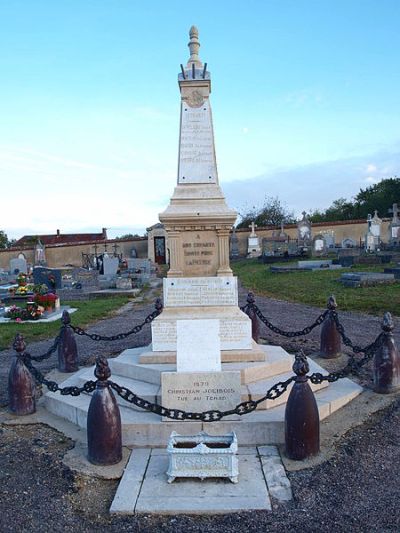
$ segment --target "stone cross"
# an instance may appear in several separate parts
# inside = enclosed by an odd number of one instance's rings
[[[306,211],[304,211],[302,212],[303,218],[303,220],[306,220],[306,213],[307,215]]]
[[[396,203],[394,203],[392,208],[388,210],[388,212],[393,214],[393,221],[398,221],[399,210],[398,209],[398,204]]]
[[[119,246],[116,242],[113,246],[114,252],[114,256],[117,256],[117,250],[119,247]]]
[[[257,226],[256,224],[255,226],[254,220],[249,227],[250,229],[251,227],[251,236],[255,236],[255,229]]]

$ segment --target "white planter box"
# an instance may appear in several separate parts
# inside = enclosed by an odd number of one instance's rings
[[[220,436],[212,436],[202,432],[194,436],[188,436],[180,435],[176,432],[172,432],[168,443],[167,450],[169,457],[169,467],[167,473],[169,483],[173,482],[176,477],[196,477],[202,480],[211,477],[227,477],[234,483],[238,483],[238,474],[237,440],[235,432]]]

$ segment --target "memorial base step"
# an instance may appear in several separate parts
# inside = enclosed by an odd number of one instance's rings
[[[238,420],[222,420],[218,422],[176,421],[171,420],[163,421],[160,416],[133,406],[117,395],[121,413],[123,440],[124,445],[140,447],[165,447],[172,430],[188,436],[203,430],[212,434],[222,434],[235,430],[240,445],[278,444],[284,442],[284,419],[285,405],[289,391],[275,400],[268,400],[261,403],[256,411],[243,416]],[[145,377],[156,375],[162,369],[152,369],[147,365],[141,365],[136,361],[143,348],[124,351],[118,358],[108,360],[113,373],[111,379],[115,382],[130,389],[136,394],[151,402],[160,402],[161,393],[160,381],[154,382],[136,377],[131,377],[116,371],[118,368],[124,372],[141,367]],[[57,416],[67,420],[82,428],[86,428],[87,414],[91,397],[87,394],[82,394],[78,397],[62,396],[58,393],[47,392],[40,401],[47,410]],[[362,388],[347,378],[328,385],[324,383],[314,388],[321,420],[325,418],[362,392]],[[260,375],[258,380],[241,383],[241,401],[261,398],[274,383],[287,380],[292,373],[285,363],[283,371],[267,377]],[[93,371],[94,367],[81,369],[73,374],[64,375],[63,386],[82,385],[85,381],[94,379]],[[266,352],[271,361],[279,356],[292,361],[292,357],[279,347],[265,346]],[[317,364],[310,360],[310,372],[326,372]],[[169,368],[174,371],[175,365],[154,365]]]
[[[222,363],[241,362],[250,362],[265,361],[265,353],[261,346],[252,341],[252,346],[250,350],[221,350],[221,359]],[[144,364],[176,364],[176,351],[172,351],[156,352],[152,351],[152,345],[149,345],[148,350],[141,354],[139,358],[139,363]]]

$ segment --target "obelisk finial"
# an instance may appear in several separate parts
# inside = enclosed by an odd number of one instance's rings
[[[199,33],[197,27],[193,25],[189,31],[190,40],[188,44],[190,52],[190,57],[187,64],[187,66],[189,69],[193,63],[197,67],[202,68],[202,63],[198,55],[200,44],[198,37],[199,37]]]

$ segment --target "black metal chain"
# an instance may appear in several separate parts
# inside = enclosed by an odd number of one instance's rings
[[[312,325],[306,327],[302,330],[289,332],[285,331],[278,327],[272,324],[263,314],[256,304],[252,303],[245,305],[242,309],[245,313],[247,309],[253,309],[256,314],[261,321],[271,330],[275,333],[289,338],[304,336],[310,333],[314,328],[323,323],[329,314],[330,310],[328,309],[319,315]]]
[[[86,336],[95,341],[111,341],[120,340],[124,339],[133,334],[139,333],[145,325],[150,323],[159,315],[161,311],[157,309],[150,314],[149,314],[141,324],[137,325],[130,330],[126,332],[111,336],[105,336],[93,333],[94,334],[90,334],[83,329],[77,326],[70,325],[71,329],[78,335],[82,336]]]
[[[82,387],[71,386],[65,387],[61,387],[54,381],[46,379],[44,375],[36,368],[32,365],[31,361],[31,357],[26,352],[20,356],[28,369],[35,379],[38,384],[45,385],[52,392],[59,392],[63,395],[79,396],[83,392],[89,393],[94,391],[96,387],[96,381],[86,381]]]
[[[263,397],[256,400],[249,400],[242,402],[232,409],[224,411],[216,410],[211,410],[203,412],[189,412],[178,409],[167,408],[159,404],[153,403],[138,396],[127,387],[123,387],[112,381],[109,381],[111,388],[122,398],[128,402],[133,404],[145,410],[152,412],[161,416],[176,420],[197,420],[205,422],[211,422],[218,421],[227,416],[234,415],[242,416],[255,410],[259,404],[268,399],[273,400],[285,393],[289,385],[295,379],[295,375],[288,379],[288,380],[274,384]]]
[[[27,352],[26,351],[24,355],[28,356],[31,360],[38,362],[40,362],[46,359],[47,359],[57,350],[59,342],[60,342],[61,332],[60,333],[55,339],[53,344],[47,351],[47,352],[39,356],[33,356]]]

